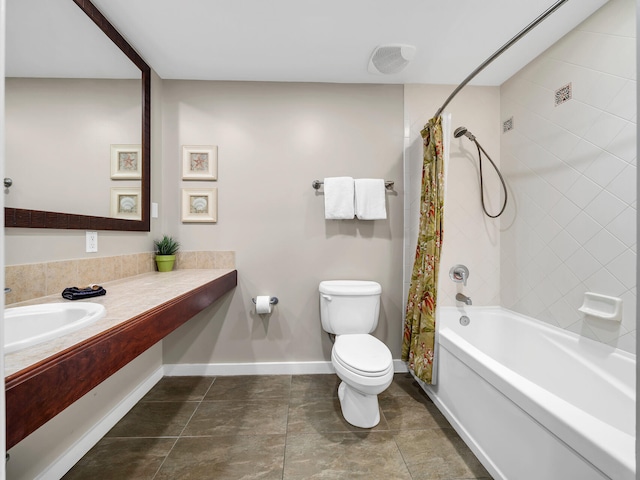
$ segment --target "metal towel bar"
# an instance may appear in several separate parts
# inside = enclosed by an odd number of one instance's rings
[[[321,187],[324,183],[323,181],[315,180],[312,183],[312,187],[317,190],[321,188]],[[388,190],[392,190],[394,186],[394,181],[385,180],[385,188]]]

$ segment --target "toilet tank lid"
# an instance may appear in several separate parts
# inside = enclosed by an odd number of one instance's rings
[[[381,285],[378,283],[373,281],[353,280],[332,280],[320,282],[319,289],[321,293],[333,295],[373,295],[381,293]]]

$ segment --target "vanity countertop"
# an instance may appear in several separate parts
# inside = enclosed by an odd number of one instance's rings
[[[9,354],[5,355],[5,378],[58,353],[126,322],[133,318],[179,297],[184,294],[234,271],[233,269],[194,269],[192,270],[177,270],[163,273],[155,272],[143,274],[101,284],[107,291],[106,295],[85,300],[76,300],[75,302],[91,302],[105,305],[106,315],[99,320],[79,330],[46,342]],[[38,304],[70,302],[58,294],[9,305],[6,308]]]
[[[163,273],[154,272],[105,283],[106,295],[85,300],[103,304],[106,309],[105,317],[82,329],[59,338],[5,356],[6,445],[9,449],[41,426],[198,313],[236,287],[237,273],[236,269],[192,270],[186,269]],[[12,305],[16,306],[67,301],[58,294]]]

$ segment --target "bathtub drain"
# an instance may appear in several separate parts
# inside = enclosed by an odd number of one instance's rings
[[[465,315],[464,315],[460,317],[459,321],[462,326],[466,326],[469,325],[470,321],[469,317]]]

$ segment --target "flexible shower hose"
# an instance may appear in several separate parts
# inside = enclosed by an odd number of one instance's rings
[[[487,216],[491,218],[496,218],[500,216],[504,211],[506,207],[507,203],[507,190],[505,182],[502,175],[500,171],[488,154],[486,152],[474,138],[473,141],[476,145],[478,151],[479,161],[480,185],[480,193],[482,209]],[[500,211],[495,215],[489,214],[486,208],[484,200],[484,186],[483,179],[482,156],[483,152],[495,170],[501,182],[504,193],[504,202]]]

